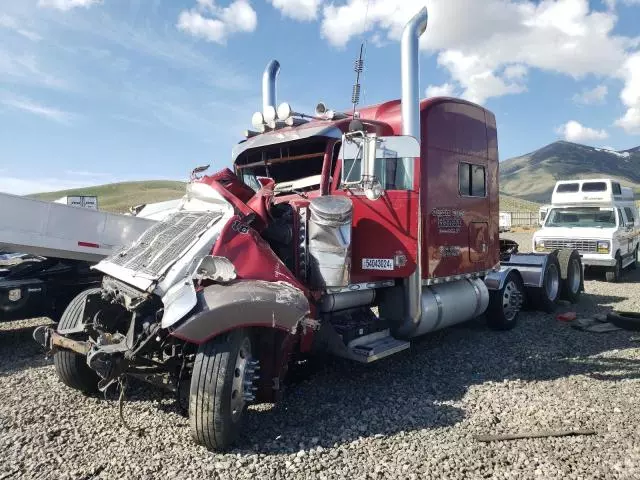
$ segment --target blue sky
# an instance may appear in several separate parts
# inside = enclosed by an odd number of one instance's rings
[[[429,25],[421,43],[421,90],[424,96],[443,94],[460,96],[482,104],[497,114],[501,159],[528,153],[559,138],[622,150],[640,145],[640,0],[102,0],[2,0],[0,7],[0,190],[19,194],[136,179],[186,179],[192,167],[211,162],[213,170],[229,165],[231,148],[249,127],[252,113],[261,108],[260,75],[271,58],[281,61],[277,101],[289,101],[295,110],[310,111],[319,100],[339,109],[349,107],[354,64],[361,40],[367,42],[362,104],[399,98],[399,35],[406,20],[425,4],[429,10]]]

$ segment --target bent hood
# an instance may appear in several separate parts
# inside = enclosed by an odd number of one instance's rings
[[[233,207],[210,186],[199,183],[192,183],[187,186],[187,192],[176,212],[149,228],[132,244],[120,249],[98,263],[93,268],[148,293],[154,292],[163,295],[176,281],[194,271],[198,260],[210,251],[224,225],[233,214]]]

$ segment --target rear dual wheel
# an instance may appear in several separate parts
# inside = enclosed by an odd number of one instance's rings
[[[550,313],[554,311],[560,296],[562,285],[560,263],[556,252],[552,252],[547,257],[543,274],[541,287],[528,289],[528,300],[531,306],[546,312]]]
[[[580,255],[576,250],[565,249],[558,252],[558,258],[561,271],[561,275],[563,279],[560,297],[574,304],[578,302],[581,294],[584,278],[584,272]]]
[[[524,298],[524,288],[522,280],[518,273],[514,271],[509,271],[501,289],[490,291],[489,303],[486,314],[487,325],[492,329],[497,330],[509,330],[515,327],[517,320]]]

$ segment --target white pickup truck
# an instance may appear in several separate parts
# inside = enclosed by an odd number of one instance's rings
[[[567,248],[577,249],[582,256],[582,262],[585,267],[598,267],[604,269],[607,281],[616,282],[620,280],[624,268],[636,268],[640,238],[640,221],[638,217],[638,209],[635,205],[633,189],[626,187],[621,187],[620,183],[611,179],[587,179],[572,181],[557,181],[552,194],[552,200],[541,229],[534,233],[532,249],[537,252],[551,251],[556,249]]]

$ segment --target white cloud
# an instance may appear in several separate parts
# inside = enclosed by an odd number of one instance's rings
[[[88,8],[90,6],[102,3],[102,0],[38,0],[38,7],[52,8],[60,10],[65,11],[80,7]]]
[[[564,139],[571,142],[581,143],[593,140],[599,140],[608,138],[608,133],[604,130],[599,130],[587,127],[574,120],[572,120],[556,129],[556,133],[563,136]]]
[[[323,0],[268,0],[274,7],[280,10],[284,15],[297,20],[304,21],[310,21],[316,19],[319,7]]]
[[[608,93],[608,89],[606,85],[599,85],[591,89],[584,89],[579,93],[578,93],[573,96],[573,102],[586,105],[597,104],[603,104]]]
[[[214,43],[225,44],[229,35],[238,32],[253,32],[257,25],[257,15],[248,0],[235,0],[227,7],[223,8],[216,6],[213,0],[198,0],[196,9],[181,11],[178,19],[177,28],[192,35]]]
[[[624,66],[625,86],[620,95],[620,97],[627,110],[624,116],[616,121],[615,124],[623,129],[628,133],[640,134],[640,52],[629,57]]]
[[[15,109],[42,117],[43,118],[64,124],[69,124],[73,116],[71,113],[39,104],[27,98],[14,96],[7,96],[0,99],[0,104],[10,108]]]
[[[515,65],[510,65],[505,68],[503,73],[504,77],[508,79],[515,80],[523,79],[528,74],[528,69],[526,65],[518,64],[513,64]]]
[[[449,83],[445,83],[441,85],[429,85],[427,88],[425,93],[426,97],[452,96],[456,95],[455,94],[455,86]]]
[[[18,21],[14,18],[8,15],[4,14],[0,14],[0,28],[4,28],[12,30],[26,38],[33,41],[38,41],[42,39],[40,35],[30,30],[26,29],[19,25]]]
[[[617,20],[616,12],[591,10],[587,0],[432,0],[428,2],[429,24],[420,42],[422,49],[437,54],[438,63],[450,72],[451,79],[462,91],[462,96],[482,103],[488,98],[526,91],[526,71],[533,68],[563,74],[579,80],[589,74],[600,76],[616,76],[630,49],[637,46],[638,40],[614,34],[613,30]],[[370,0],[366,26],[364,20],[367,4],[367,0],[342,0],[324,5],[321,35],[332,45],[340,48],[365,31],[369,34],[385,34],[390,40],[399,40],[405,22],[425,5],[425,0]]]

